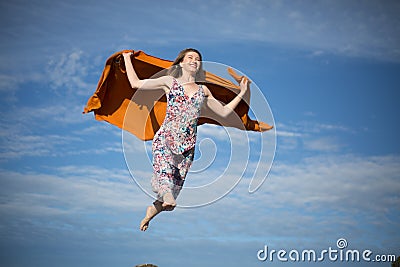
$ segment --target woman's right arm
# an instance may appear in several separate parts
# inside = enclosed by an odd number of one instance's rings
[[[171,77],[167,76],[163,76],[158,78],[152,79],[142,79],[144,80],[139,79],[134,69],[131,60],[132,51],[128,53],[123,53],[124,61],[128,79],[130,84],[133,89],[162,89],[166,92],[168,92],[169,88],[171,85],[172,81]]]

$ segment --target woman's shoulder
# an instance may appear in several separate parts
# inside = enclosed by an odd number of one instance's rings
[[[175,78],[173,76],[167,75],[163,75],[165,76],[161,76],[157,79],[162,79],[164,81],[168,81],[172,82]]]
[[[165,77],[164,75],[164,78],[166,82],[167,83],[169,88],[171,88],[172,87],[174,82],[177,82],[176,78],[170,75],[166,75]]]
[[[156,79],[163,84],[168,88],[171,88],[173,86],[174,80],[175,78],[169,75],[164,75],[166,76],[161,76],[157,78]]]
[[[204,94],[205,97],[207,97],[211,95],[211,93],[207,86],[203,84],[199,85],[202,87]]]

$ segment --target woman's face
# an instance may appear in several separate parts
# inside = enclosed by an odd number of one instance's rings
[[[183,69],[189,72],[195,73],[200,69],[201,65],[200,56],[198,53],[191,51],[190,51],[186,53],[181,63],[180,64],[182,68]]]

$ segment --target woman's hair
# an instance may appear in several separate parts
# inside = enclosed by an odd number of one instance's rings
[[[198,54],[200,58],[200,67],[196,75],[195,80],[197,81],[204,82],[205,80],[205,73],[202,67],[202,57],[201,53],[197,50],[193,48],[188,48],[179,52],[178,56],[177,56],[172,65],[167,71],[167,75],[170,75],[176,78],[178,78],[183,75],[182,74],[182,69],[179,63],[181,63],[188,52],[194,52]]]

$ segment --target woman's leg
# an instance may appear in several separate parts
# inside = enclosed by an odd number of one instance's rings
[[[161,202],[157,200],[154,203],[153,201],[153,205],[147,207],[146,212],[146,214],[143,220],[141,221],[140,228],[141,231],[145,231],[147,230],[149,226],[149,222],[158,214],[164,210],[164,209]]]
[[[172,193],[170,192],[168,192],[163,195],[163,200],[162,207],[166,210],[170,211],[174,209],[176,206],[176,201]]]

